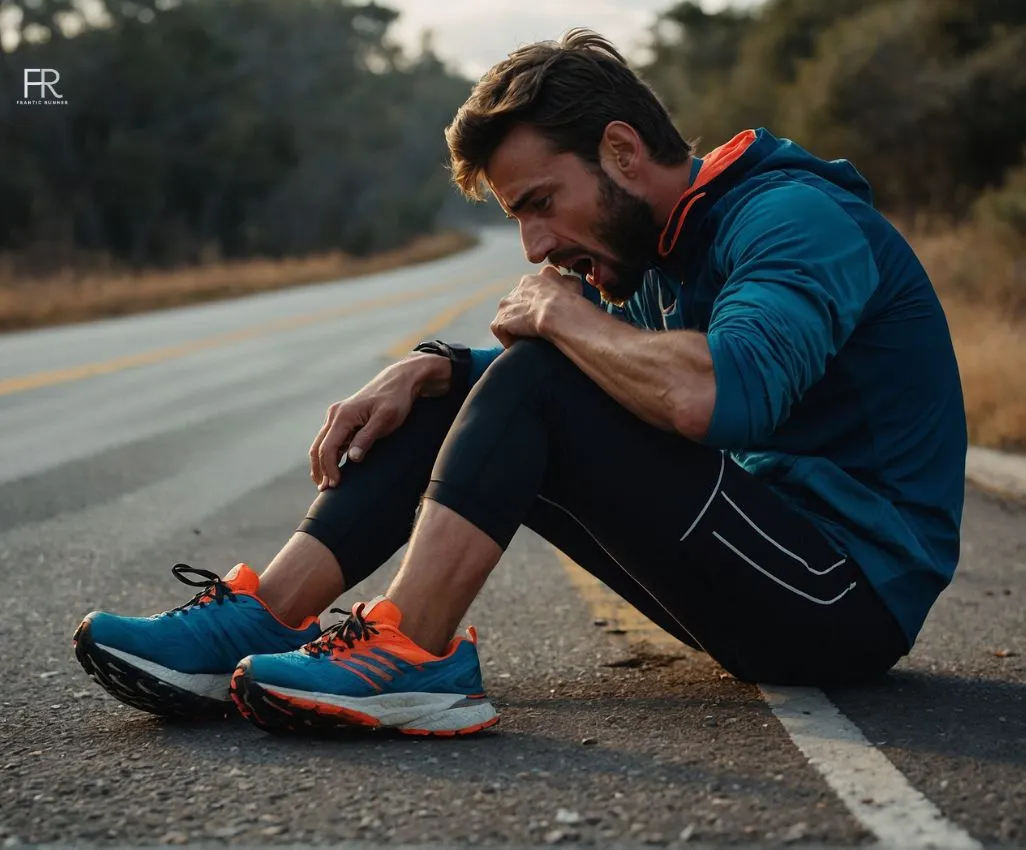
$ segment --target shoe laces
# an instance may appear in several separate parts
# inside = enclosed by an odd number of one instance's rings
[[[336,608],[330,609],[330,613],[343,615],[347,618],[324,629],[319,637],[304,647],[304,652],[315,657],[329,653],[351,651],[357,641],[367,640],[371,635],[378,634],[378,630],[363,617],[364,603],[359,603],[352,612]]]
[[[221,605],[226,598],[230,601],[234,601],[236,596],[232,589],[215,573],[178,562],[172,568],[172,573],[178,580],[187,585],[202,588],[192,599],[182,605],[172,609],[165,613],[179,612],[188,613],[189,609],[195,606],[199,606],[212,602]],[[190,578],[190,574],[200,579]]]

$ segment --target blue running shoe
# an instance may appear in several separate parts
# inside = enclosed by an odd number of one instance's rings
[[[76,655],[83,668],[106,690],[125,704],[161,716],[192,719],[216,717],[231,713],[232,705],[229,690],[232,674],[241,659],[250,654],[284,652],[302,646],[321,633],[317,617],[310,617],[297,629],[283,624],[259,598],[259,577],[246,564],[238,564],[223,580],[211,572],[177,563],[171,571],[183,583],[203,589],[185,605],[148,618],[119,616],[103,612],[88,613],[73,637]]]
[[[385,596],[368,603],[359,603],[347,619],[329,628],[317,639],[299,650],[277,655],[253,655],[242,660],[232,679],[232,695],[242,715],[266,731],[337,731],[354,727],[391,728],[406,734],[449,736],[470,734],[497,724],[499,717],[484,693],[474,628],[451,642],[445,655],[438,657],[423,650],[400,631],[401,613]]]

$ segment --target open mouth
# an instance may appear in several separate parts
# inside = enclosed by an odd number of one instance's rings
[[[586,257],[580,259],[573,263],[570,267],[573,271],[581,275],[593,286],[597,286],[598,272],[598,267],[591,258]]]
[[[572,270],[583,276],[591,274],[593,266],[592,261],[588,258],[581,258],[571,265]]]

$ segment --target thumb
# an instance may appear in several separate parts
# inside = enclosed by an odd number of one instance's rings
[[[353,438],[347,452],[347,458],[355,463],[363,460],[364,456],[381,434],[383,427],[382,417],[378,416],[371,419],[363,426]]]

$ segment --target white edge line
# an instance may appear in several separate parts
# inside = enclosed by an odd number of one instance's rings
[[[759,691],[791,740],[859,823],[875,837],[881,845],[906,850],[937,850],[982,850],[983,845],[962,828],[946,819],[938,808],[910,784],[906,778],[819,689],[761,685]],[[543,500],[571,515],[569,511],[548,499]]]
[[[982,845],[961,828],[944,817],[937,807],[911,785],[905,777],[819,689],[811,688],[760,686],[760,691],[789,736],[861,825],[875,835],[883,845],[900,848],[949,848],[953,850],[981,850]]]

